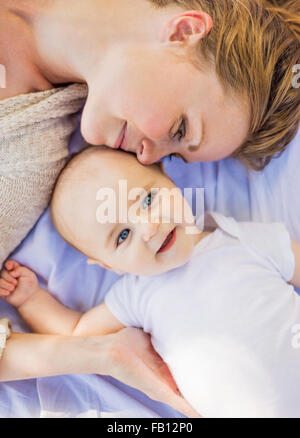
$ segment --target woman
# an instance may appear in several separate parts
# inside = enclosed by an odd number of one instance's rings
[[[53,90],[53,86],[76,82],[88,85],[88,96],[84,107],[81,128],[87,142],[134,151],[141,163],[148,164],[174,152],[187,161],[212,161],[233,155],[255,169],[263,169],[273,157],[288,146],[298,130],[300,101],[299,90],[291,85],[294,74],[291,67],[300,63],[299,1],[286,2],[290,8],[280,8],[275,1],[268,3],[261,0],[205,0],[159,1],[116,0],[112,2],[86,0],[83,10],[81,0],[64,1],[29,1],[3,0],[1,4],[1,62],[6,68],[7,87],[0,90],[3,126],[9,125],[10,129],[4,133],[1,171],[2,199],[10,191],[10,204],[1,214],[1,233],[6,225],[5,242],[1,242],[1,263],[27,233],[44,209],[57,175],[64,164],[67,153],[67,140],[74,127],[72,116],[82,104],[87,91],[85,85],[61,87]],[[14,334],[8,341],[0,366],[0,376],[2,381],[76,372],[108,372],[155,398],[182,409],[181,401],[175,394],[171,376],[151,349],[148,337],[136,331],[95,340],[98,351],[90,345],[94,340],[65,339],[33,335]],[[20,180],[14,183],[14,167],[6,165],[9,159],[15,162],[17,156],[24,183],[22,210],[16,208],[20,198],[16,190]],[[57,348],[69,348],[74,360],[71,365],[54,354]],[[25,183],[33,171],[43,182],[43,196],[39,197],[40,184]],[[23,101],[24,97],[37,99],[37,110],[22,117],[31,102]],[[18,218],[25,217],[12,229],[13,218]],[[143,345],[136,348],[134,337],[138,337]],[[41,350],[49,360],[41,364]],[[20,35],[20,39],[12,39],[11,34]],[[26,355],[31,361],[18,360]],[[107,367],[99,365],[100,357]],[[60,111],[62,101],[67,108]],[[17,123],[9,124],[15,116]],[[166,386],[160,385],[161,378]],[[141,352],[148,351],[147,357]]]

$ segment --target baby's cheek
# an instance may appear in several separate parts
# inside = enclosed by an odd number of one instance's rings
[[[155,275],[160,272],[159,271],[159,265],[156,261],[153,255],[149,256],[145,256],[143,257],[141,256],[136,259],[135,264],[135,274],[138,275],[143,275],[150,276]]]

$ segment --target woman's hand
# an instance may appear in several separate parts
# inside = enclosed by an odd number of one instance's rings
[[[180,394],[176,384],[167,366],[153,348],[149,335],[148,335],[140,329],[132,328],[126,328],[115,334],[105,336],[108,348],[104,368],[101,373],[109,375],[143,392],[152,399],[169,405],[176,410],[181,412],[188,417],[201,417],[186,401]]]
[[[153,348],[149,336],[140,329],[132,328],[126,328],[118,332],[110,335],[81,337],[33,334],[13,333],[8,341],[0,363],[0,381],[9,381],[67,374],[96,374],[109,375],[143,392],[153,399],[167,404],[189,417],[201,417],[180,395],[168,368]]]

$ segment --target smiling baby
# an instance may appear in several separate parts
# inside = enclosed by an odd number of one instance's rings
[[[154,347],[168,365],[182,394],[198,413],[206,417],[296,417],[300,415],[300,339],[297,335],[297,326],[300,330],[300,299],[292,285],[300,287],[300,268],[299,245],[292,242],[284,224],[239,223],[218,213],[206,213],[203,230],[194,223],[191,211],[184,198],[159,165],[142,166],[134,155],[101,147],[89,147],[71,160],[63,171],[57,183],[51,203],[51,214],[56,229],[67,242],[87,257],[87,262],[124,274],[106,295],[105,302],[83,314],[65,307],[39,286],[36,276],[32,271],[12,260],[7,261],[0,280],[0,294],[16,308],[34,331],[41,333],[84,335],[102,335],[118,331],[127,326],[139,327],[151,334]],[[127,195],[123,197],[120,182],[126,182]]]

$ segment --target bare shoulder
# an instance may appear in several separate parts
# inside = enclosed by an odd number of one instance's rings
[[[33,58],[34,50],[32,46],[32,36],[29,28],[26,23],[19,17],[3,6],[0,1],[0,100],[2,100],[22,94],[38,91],[43,91],[54,87],[53,85],[45,79],[37,69]]]
[[[43,86],[42,84],[38,85],[39,81],[38,78],[34,79],[34,75],[27,81],[22,78],[18,79],[18,74],[10,73],[10,69],[8,69],[6,65],[0,63],[0,101],[23,94],[31,93],[35,92],[48,90],[53,88],[52,84],[48,83]]]

